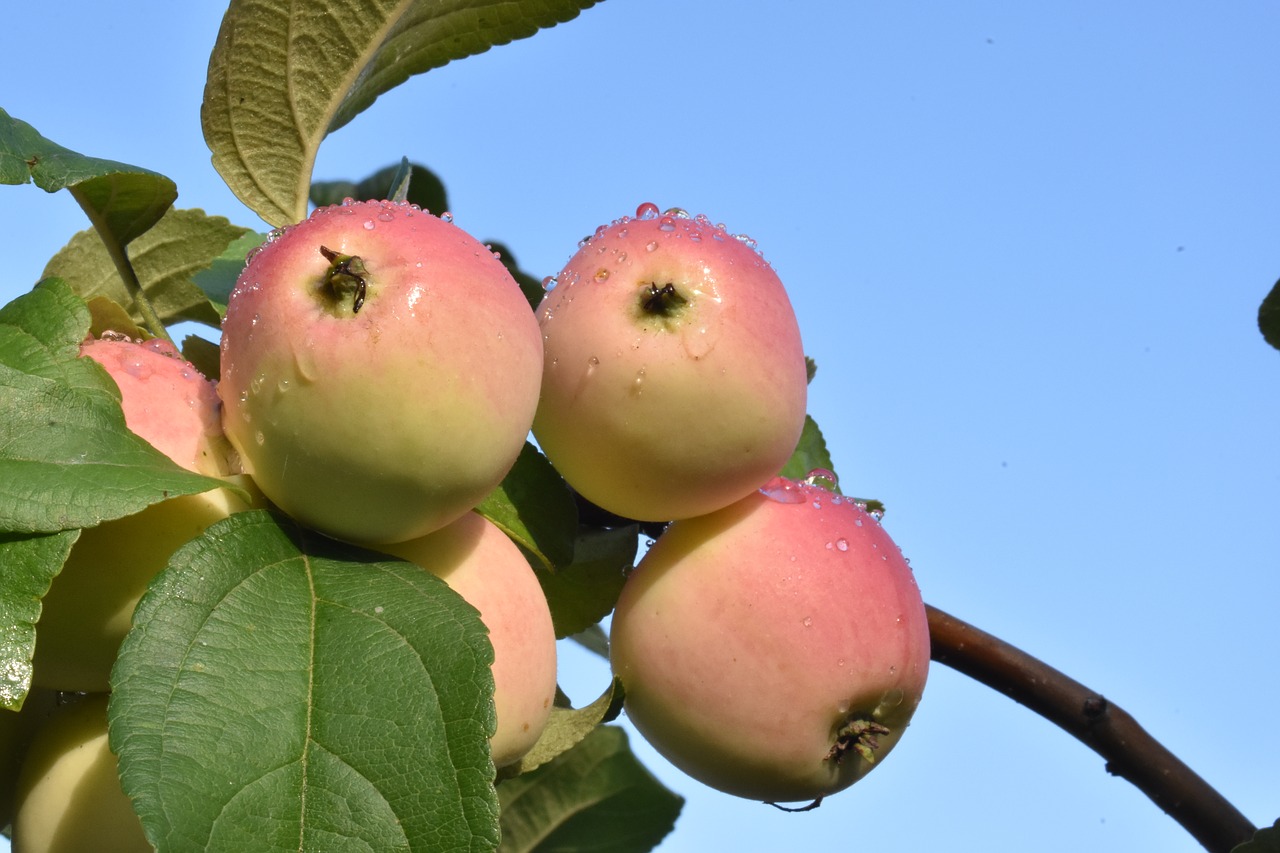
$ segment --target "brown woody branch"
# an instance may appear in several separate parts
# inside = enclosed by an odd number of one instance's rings
[[[1130,781],[1212,853],[1227,853],[1237,845],[1252,838],[1257,829],[1240,811],[1140,726],[1128,713],[1088,688],[1019,649],[929,605],[928,614],[932,645],[932,658],[1008,696],[1067,731],[1105,759],[1107,772]]]

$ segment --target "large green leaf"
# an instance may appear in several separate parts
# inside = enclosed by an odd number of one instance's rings
[[[503,782],[497,790],[502,807],[502,853],[606,853],[643,853],[652,849],[671,831],[684,801],[657,781],[630,751],[625,731],[613,726],[598,727],[575,748],[534,771]]]
[[[305,217],[310,179],[318,146],[327,134],[347,123],[385,92],[415,75],[571,19],[597,0],[541,0],[519,3],[500,0],[321,0],[303,4],[286,0],[231,0],[212,52],[202,108],[203,131],[215,166],[234,193],[268,223],[280,227]]]
[[[112,674],[110,745],[119,757],[122,781],[152,842],[161,850],[253,851],[346,850],[490,850],[497,844],[497,806],[488,741],[494,729],[492,651],[478,613],[440,579],[415,566],[337,543],[263,510],[232,515],[180,550],[145,593]]]
[[[126,427],[116,386],[96,362],[76,356],[90,324],[88,309],[61,280],[44,281],[30,292],[0,309],[0,532],[47,532],[93,526],[104,520],[129,515],[169,496],[197,493],[223,485],[221,481],[184,470]]]
[[[546,726],[532,748],[517,761],[501,768],[498,775],[500,779],[512,778],[534,770],[575,747],[600,725],[616,718],[622,709],[624,697],[620,680],[614,678],[601,696],[582,708],[568,707],[568,700],[553,706]]]
[[[156,225],[132,243],[129,254],[131,263],[144,292],[158,316],[167,323],[185,320],[197,321],[218,329],[223,305],[215,304],[196,282],[196,276],[211,267],[228,248],[247,235],[253,240],[252,232],[221,217],[207,216],[202,210],[169,210]],[[103,243],[93,231],[82,231],[47,263],[43,276],[63,278],[84,299],[103,296],[126,308],[132,306],[133,299]],[[130,314],[135,322],[142,323],[145,319],[135,310]],[[244,250],[240,250],[237,271],[244,266]]]
[[[19,184],[32,182],[49,193],[67,188],[84,210],[110,251],[122,257],[125,246],[157,222],[177,197],[176,185],[169,179],[154,172],[118,162],[81,155],[46,139],[27,123],[14,118],[0,108],[0,183]]]
[[[21,707],[30,688],[37,622],[41,611],[40,601],[64,563],[78,535],[78,529],[51,534],[22,534],[0,533],[0,616],[0,708],[15,710]]]

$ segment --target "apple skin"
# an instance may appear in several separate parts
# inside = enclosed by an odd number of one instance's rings
[[[230,513],[266,504],[248,477],[231,473],[230,448],[221,432],[221,405],[213,384],[182,358],[168,341],[103,340],[84,342],[80,353],[102,364],[119,388],[127,427],[185,468],[212,476],[220,476],[250,496],[248,500],[227,488],[172,498],[151,505],[136,514],[84,529],[43,599],[33,663],[33,685],[60,690],[86,692],[107,691],[110,671],[121,643],[131,624],[133,610],[152,577],[166,566],[175,550]]]
[[[556,695],[556,637],[549,607],[536,576],[521,551],[501,529],[483,517],[471,511],[444,528],[419,539],[382,547],[385,552],[415,563],[439,577],[480,612],[494,650],[493,677],[497,729],[491,740],[491,754],[497,768],[512,763],[526,754],[544,730]]]
[[[859,505],[819,487],[781,479],[715,514],[672,523],[642,559],[621,593],[612,622],[611,662],[626,691],[625,709],[631,722],[661,754],[693,778],[728,794],[769,802],[813,801],[842,790],[869,772],[894,747],[914,712],[925,686],[930,652],[926,612],[909,565],[880,524]],[[852,750],[833,757],[838,731],[850,719],[868,719],[890,729],[878,736],[872,764]]]
[[[229,300],[223,328],[220,391],[224,404],[224,428],[247,470],[270,499],[297,520],[335,538],[372,545],[409,540],[436,530],[470,510],[504,478],[524,445],[537,403],[542,351],[537,321],[514,279],[488,249],[457,226],[409,205],[386,202],[354,202],[318,209],[306,220],[286,229],[251,256]],[[325,285],[333,263],[321,248],[363,262],[364,302],[356,313],[352,294]]]
[[[34,736],[18,779],[17,806],[13,827],[13,853],[128,853],[154,850],[144,836],[142,825],[120,784],[116,756],[108,749],[107,696],[100,694],[82,697],[55,711]]]
[[[158,338],[143,342],[123,338],[86,340],[80,347],[80,355],[92,359],[104,367],[120,389],[126,426],[180,465],[190,470],[211,476],[220,476],[234,472],[231,450],[221,427],[221,406],[214,384],[183,358],[172,343]]]
[[[636,218],[624,217],[598,229],[569,261],[537,310],[545,341],[542,396],[532,429],[540,447],[572,487],[590,501],[617,515],[643,521],[661,521],[706,514],[740,499],[777,474],[793,453],[803,428],[807,396],[807,372],[798,323],[783,285],[771,266],[744,241],[730,235],[703,216],[657,215],[645,204]],[[668,305],[669,313],[650,313],[652,289],[669,285],[683,302]]]

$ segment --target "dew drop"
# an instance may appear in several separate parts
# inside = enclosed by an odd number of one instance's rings
[[[670,216],[663,216],[659,223],[659,230],[666,232],[671,232],[675,230],[675,225],[674,218]]]
[[[378,214],[377,218],[379,221],[388,222],[393,221],[394,215],[391,211],[384,210],[382,213]]]
[[[656,250],[658,246],[657,241],[651,241],[645,245],[648,252],[652,252]]]
[[[255,439],[256,443],[260,446],[264,445],[265,441],[265,437],[263,432],[259,430],[255,432]]]
[[[685,209],[677,207],[670,207],[665,212],[666,215],[682,219],[691,219],[690,214]]]
[[[363,227],[367,230],[372,230],[375,228],[375,224],[373,220],[368,220],[363,223]]]
[[[588,360],[587,375],[589,376],[593,374],[600,363],[598,357],[592,355]]]
[[[594,276],[594,280],[599,283],[605,282],[609,277],[609,270],[603,267],[598,269]]]
[[[811,616],[806,616],[802,622],[803,626],[807,628],[812,626],[813,620]]]
[[[836,540],[836,549],[842,552],[847,552],[849,547],[847,540],[842,538]]]
[[[650,202],[646,202],[639,205],[636,211],[635,218],[641,220],[650,220],[657,217],[659,210],[656,204]]]
[[[820,480],[825,480],[830,485],[826,488],[834,489],[838,487],[838,479],[834,472],[823,468],[815,468],[810,470],[803,480],[804,483],[811,486],[818,485]]]
[[[806,500],[800,484],[783,477],[776,477],[758,489],[765,497],[778,502],[791,504],[800,503]]]
[[[557,278],[554,276],[547,276],[542,279],[541,285],[544,291],[548,293],[555,289],[558,282]]]
[[[447,223],[451,223],[454,221],[454,217],[452,213],[448,211],[444,211],[446,212],[441,213],[439,218],[443,221]]]

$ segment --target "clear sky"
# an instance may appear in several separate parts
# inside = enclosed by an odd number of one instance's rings
[[[587,233],[647,201],[703,213],[755,238],[791,290],[808,352],[820,365],[809,408],[825,432],[845,491],[887,503],[886,527],[910,558],[927,600],[1041,657],[1120,704],[1260,825],[1280,818],[1280,751],[1277,604],[1280,599],[1280,357],[1256,333],[1256,307],[1280,273],[1280,58],[1280,13],[1274,3],[774,3],[701,0],[608,0],[568,24],[409,81],[325,142],[316,178],[359,178],[406,155],[436,168],[446,181],[457,223],[480,238],[504,241],[531,274],[555,274]],[[1081,744],[992,690],[937,665],[911,731],[879,770],[812,813],[789,815],[713,792],[677,773],[634,738],[636,751],[688,804],[663,853],[730,850],[1197,851],[1195,841]],[[154,169],[178,182],[179,203],[262,228],[213,172],[197,114],[222,4],[66,0],[9,33],[0,85],[0,105],[67,148]],[[5,302],[35,283],[48,257],[87,224],[71,197],[1,186],[0,225],[9,249],[0,294]],[[593,698],[608,678],[601,662],[566,648],[562,679],[575,700]]]

